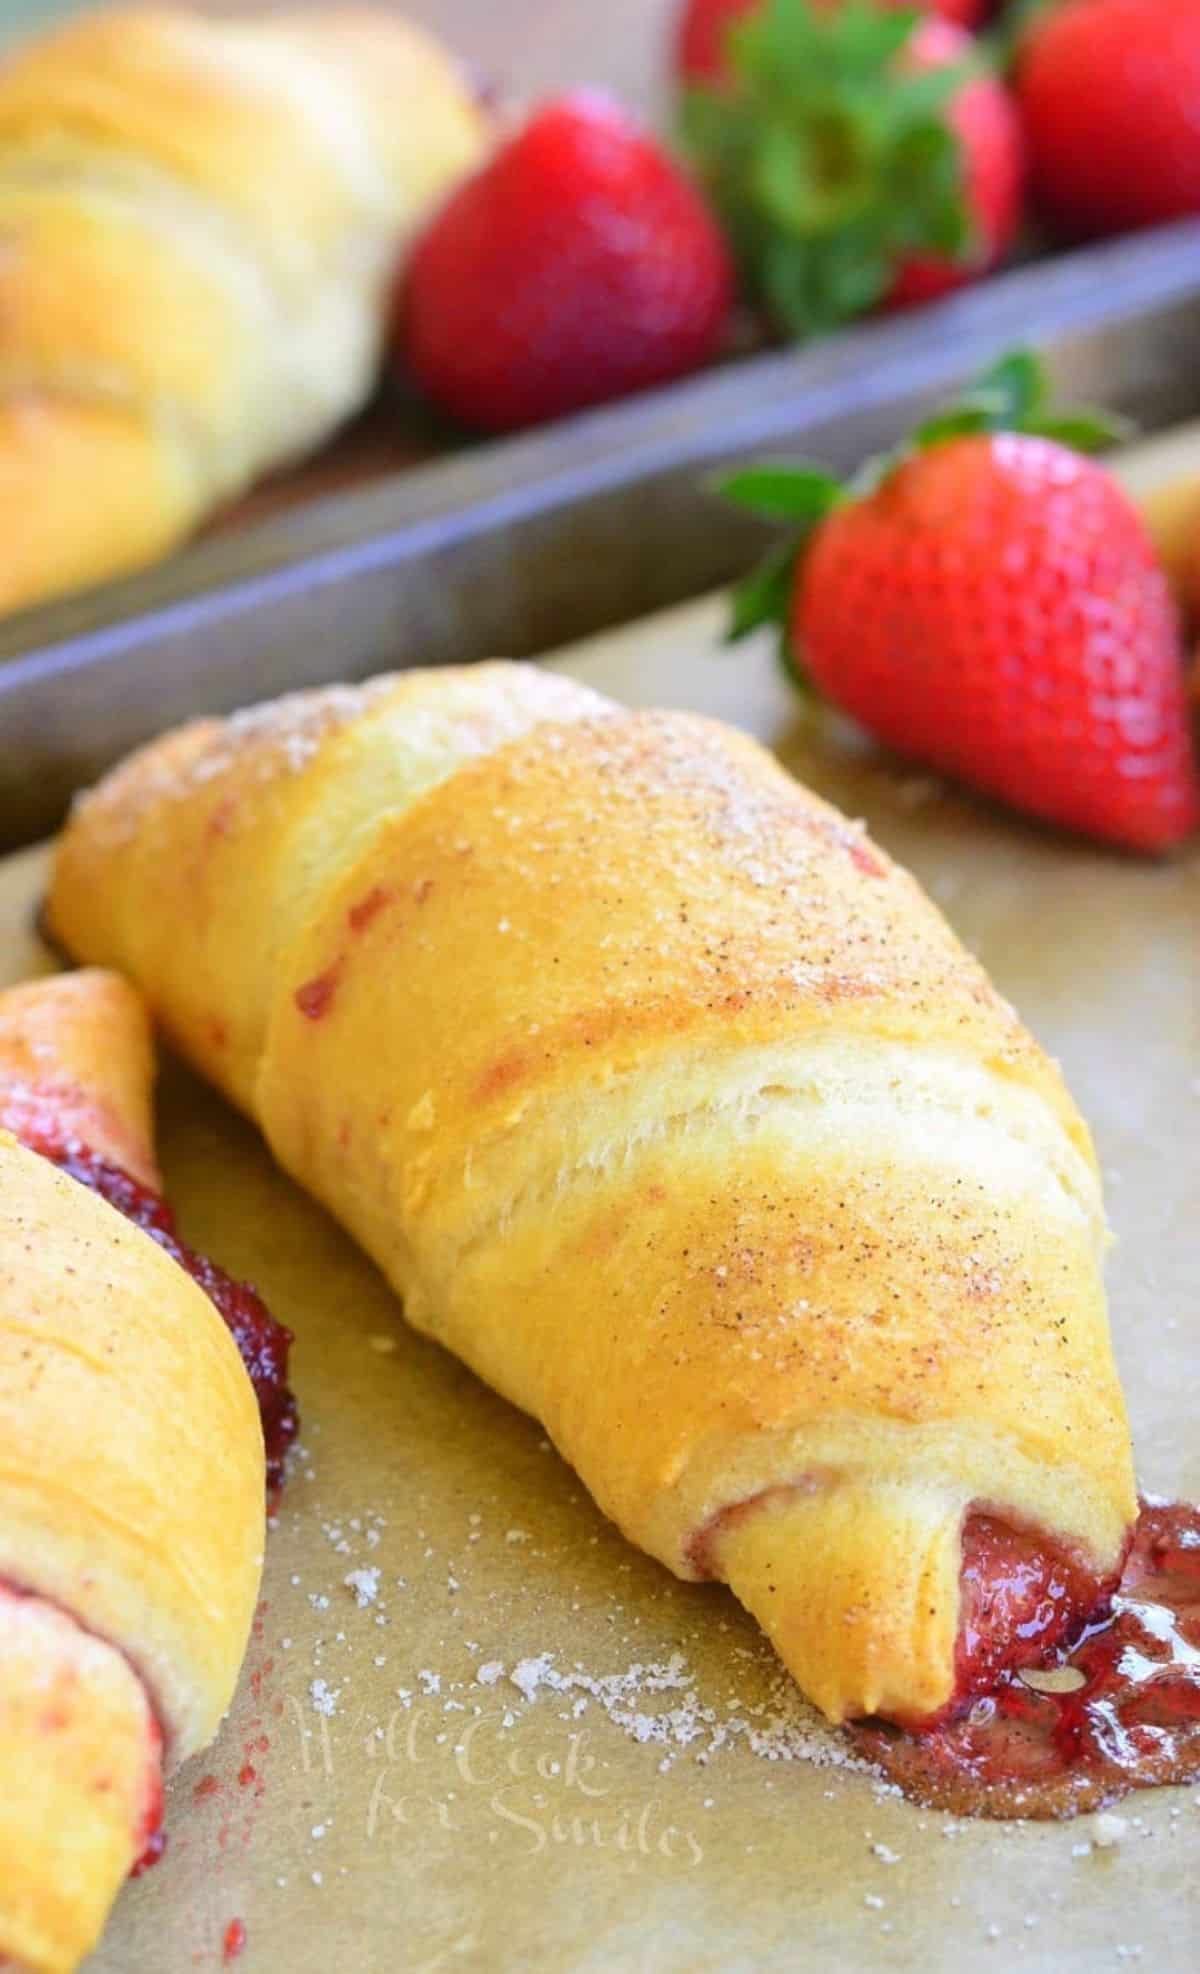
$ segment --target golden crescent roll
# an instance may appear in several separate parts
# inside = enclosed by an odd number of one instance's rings
[[[155,1183],[148,1108],[152,1068],[147,1017],[133,989],[109,974],[92,972],[41,981],[0,994],[0,1775],[0,1961],[43,1974],[66,1974],[96,1943],[116,1893],[160,1826],[163,1773],[211,1740],[232,1698],[257,1597],[264,1538],[264,1451],[256,1398],[230,1333],[210,1299],[161,1244],[95,1189],[104,1174]]]
[[[395,258],[432,207],[482,155],[486,124],[464,78],[433,37],[399,17],[366,9],[221,21],[172,8],[119,7],[88,15],[18,49],[0,67],[0,602],[7,610],[132,569],[173,547],[210,509],[266,470],[312,448],[366,400],[375,379]]]
[[[1110,1348],[1101,1267],[1107,1234],[1090,1137],[1059,1075],[913,880],[746,737],[698,716],[622,712],[582,689],[528,668],[489,664],[298,696],[229,721],[195,724],[140,752],[79,804],[60,844],[49,907],[56,932],[74,953],[129,969],[176,1043],[260,1124],[280,1162],[358,1237],[403,1296],[408,1318],[540,1421],[618,1526],[682,1578],[724,1578],[761,1621],[804,1690],[835,1720],[872,1711],[921,1722],[1089,1613],[1118,1571],[1136,1509],[1128,1428]],[[1013,1555],[1044,1576],[1048,1631],[1018,1625],[1002,1576]]]

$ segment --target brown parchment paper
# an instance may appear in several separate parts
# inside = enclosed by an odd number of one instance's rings
[[[238,1968],[253,1970],[598,1970],[927,1970],[1025,1967],[1065,1974],[1135,1963],[1183,1973],[1199,1960],[1200,1790],[1147,1794],[1124,1805],[1121,1841],[1099,1848],[1093,1818],[1063,1826],[959,1825],[878,1795],[862,1776],[753,1752],[739,1717],[766,1734],[774,1675],[771,1654],[722,1589],[681,1585],[620,1541],[530,1423],[406,1327],[383,1282],[327,1219],[275,1172],[252,1131],[177,1067],[166,1068],[161,1091],[162,1158],[186,1237],[257,1282],[296,1334],[295,1377],[304,1413],[303,1449],[270,1540],[262,1607],[238,1699],[218,1745],[179,1776],[170,1794],[168,1858],[123,1895],[94,1974],[160,1974],[220,1965],[232,1921],[246,1929]],[[1097,1134],[1118,1241],[1110,1272],[1113,1322],[1146,1487],[1200,1495],[1200,968],[1197,963],[1200,856],[1147,866],[1037,831],[880,759],[834,720],[809,722],[763,647],[719,650],[720,604],[704,602],[591,644],[561,661],[572,673],[632,703],[686,703],[750,727],[914,869],[1065,1068]],[[683,1656],[692,1687],[629,1699],[627,1712],[696,1703],[713,1718],[687,1748],[639,1740],[585,1689],[523,1696],[509,1678],[515,1664],[545,1652],[592,1680]],[[33,851],[0,866],[0,976],[14,979],[51,963],[30,929],[45,859]],[[729,1739],[702,1763],[715,1724]]]

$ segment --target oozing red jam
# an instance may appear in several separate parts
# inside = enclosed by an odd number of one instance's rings
[[[167,1838],[162,1826],[165,1812],[163,1780],[163,1736],[161,1727],[156,1719],[153,1725],[152,1747],[148,1773],[147,1799],[139,1834],[139,1854],[130,1874],[133,1878],[140,1876],[159,1862],[166,1850]]]
[[[297,1406],[286,1382],[291,1333],[273,1319],[262,1300],[249,1285],[234,1281],[224,1270],[177,1238],[173,1213],[161,1196],[76,1141],[61,1142],[23,1132],[24,1141],[74,1179],[92,1189],[153,1238],[203,1288],[229,1328],[249,1374],[261,1415],[266,1456],[268,1489],[275,1492],[282,1484],[285,1455],[298,1429]]]
[[[131,1870],[130,1877],[137,1878],[143,1875],[161,1860],[167,1848],[167,1833],[159,1826],[149,1833],[140,1855]],[[162,1814],[161,1801],[158,1815]]]
[[[964,1546],[964,1627],[959,1659],[961,1692],[983,1696],[916,1733],[870,1721],[853,1729],[859,1748],[914,1800],[956,1813],[1008,1817],[1066,1817],[1107,1804],[1140,1787],[1191,1782],[1200,1777],[1200,1508],[1146,1500],[1119,1580],[1081,1608],[1075,1600],[1086,1579],[1036,1544],[1018,1542],[1015,1568],[997,1570],[997,1563],[1012,1564],[1011,1539],[1001,1525],[975,1517]],[[1028,1646],[1042,1672],[1029,1672]],[[997,1656],[990,1639],[1010,1640]]]
[[[977,1513],[969,1517],[963,1530],[959,1633],[956,1651],[956,1696],[946,1715],[959,1711],[963,1702],[989,1690],[1005,1672],[1045,1664],[1051,1651],[1079,1633],[1083,1624],[1099,1610],[1106,1609],[1120,1579],[1117,1571],[1106,1581],[1054,1546],[995,1517]]]

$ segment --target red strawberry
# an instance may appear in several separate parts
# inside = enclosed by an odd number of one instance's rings
[[[441,209],[415,247],[399,302],[397,336],[401,357],[434,402],[465,423],[496,431],[531,424],[673,379],[703,364],[717,349],[732,294],[732,269],[722,237],[699,194],[656,143],[614,104],[592,93],[575,93],[546,105]]]
[[[1040,374],[1032,359],[1015,355],[996,367],[964,406],[933,421],[874,477],[847,492],[820,471],[758,468],[736,475],[726,490],[744,504],[806,523],[800,556],[778,557],[740,592],[733,634],[773,616],[787,624],[792,659],[833,700],[892,748],[1039,817],[1132,848],[1156,853],[1176,844],[1200,824],[1200,788],[1190,740],[1180,628],[1167,581],[1136,508],[1106,469],[1065,445],[1095,444],[1106,435],[1093,419],[1046,416]]]
[[[674,68],[678,81],[710,83],[722,81],[730,71],[726,39],[729,25],[761,4],[761,0],[687,0],[679,17],[675,35]],[[924,0],[930,10],[964,28],[978,26],[984,11],[984,0]],[[879,0],[882,6],[892,8],[912,4],[914,0]],[[828,10],[839,0],[822,0]]]
[[[1200,212],[1200,4],[1195,0],[1068,0],[1066,4],[1036,21],[1019,48],[1018,85],[1040,200],[1065,232],[1081,237],[1117,232]]]
[[[976,43],[947,21],[858,6],[827,12],[809,0],[766,0],[752,9],[729,44],[730,69],[714,87],[693,86],[682,99],[683,134],[742,262],[746,277],[776,321],[797,336],[822,331],[880,304],[923,300],[986,273],[1007,250],[1019,222],[1024,150],[1015,106],[999,80],[978,65]]]

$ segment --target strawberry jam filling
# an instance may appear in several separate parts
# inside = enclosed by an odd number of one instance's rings
[[[259,1295],[247,1284],[236,1282],[220,1267],[182,1242],[176,1233],[174,1215],[161,1196],[74,1139],[60,1139],[50,1131],[30,1129],[21,1132],[24,1143],[80,1183],[86,1185],[154,1239],[208,1295],[232,1335],[252,1383],[262,1422],[269,1492],[274,1493],[282,1486],[285,1455],[298,1430],[298,1412],[287,1379],[291,1333],[273,1319]]]
[[[133,1833],[136,1858],[129,1875],[136,1878],[156,1864],[166,1850],[167,1840],[164,1829],[163,1732],[143,1684],[142,1689],[146,1707],[144,1792]],[[48,1699],[43,1711],[42,1728],[47,1735],[72,1731],[72,1714],[78,1707],[73,1678],[60,1679],[47,1682]],[[67,1616],[73,1630],[84,1632],[76,1619],[25,1588],[0,1578],[0,1629],[6,1621],[6,1605],[15,1604],[54,1613],[60,1622]],[[106,1794],[113,1786],[110,1778],[101,1778],[95,1786]],[[0,1968],[7,1968],[10,1963],[0,1958]]]
[[[165,1810],[163,1779],[163,1738],[161,1728],[155,1721],[148,1769],[147,1800],[138,1834],[138,1855],[130,1873],[131,1877],[138,1878],[160,1861],[166,1850],[167,1838],[163,1825]]]
[[[995,1516],[979,1513],[969,1516],[963,1529],[959,1632],[956,1650],[956,1692],[944,1717],[957,1713],[980,1694],[990,1690],[1005,1673],[1045,1664],[1049,1655],[1065,1641],[1075,1637],[1089,1618],[1107,1607],[1120,1579],[1117,1571],[1107,1581],[1038,1536],[1018,1529]]]
[[[873,1720],[852,1729],[859,1748],[915,1801],[959,1814],[1045,1818],[1069,1816],[1110,1803],[1138,1788],[1200,1779],[1200,1509],[1188,1505],[1144,1501],[1119,1581],[1104,1585],[1052,1548],[987,1516],[973,1516],[965,1527],[957,1697],[945,1714],[909,1730]]]

